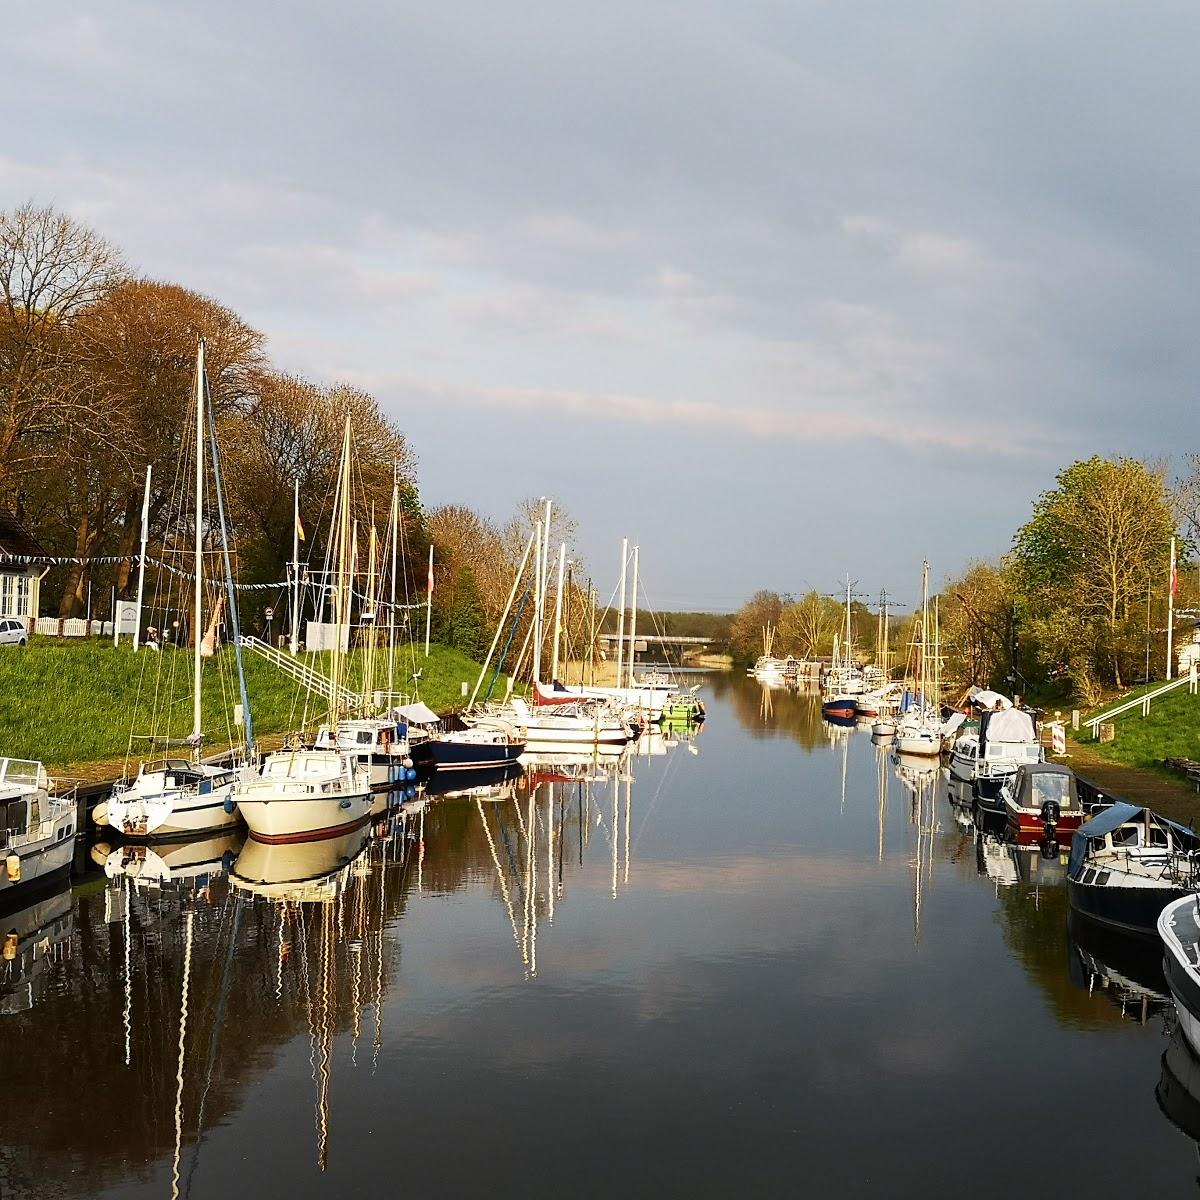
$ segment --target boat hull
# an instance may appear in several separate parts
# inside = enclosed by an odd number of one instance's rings
[[[939,757],[941,752],[941,738],[930,738],[918,735],[907,735],[897,731],[894,741],[895,748],[898,753],[906,755],[926,757]]]
[[[1148,938],[1155,938],[1158,918],[1169,903],[1188,894],[1185,890],[1171,887],[1123,887],[1108,885],[1084,884],[1068,877],[1067,885],[1070,904],[1076,913],[1100,925],[1125,933]]]
[[[314,841],[337,836],[355,830],[370,818],[374,797],[370,790],[352,794],[338,794],[317,798],[289,798],[285,796],[269,799],[240,798],[239,806],[253,839],[267,843],[282,843]]]
[[[1046,828],[1040,814],[1029,810],[1017,809],[1010,804],[1006,808],[1006,835],[1010,841],[1023,846],[1036,845],[1043,841],[1046,835]],[[1060,817],[1055,828],[1054,836],[1061,845],[1068,845],[1083,820],[1082,814],[1074,812],[1063,812]]]
[[[0,895],[27,888],[39,881],[45,881],[57,873],[70,867],[74,850],[74,836],[64,834],[61,839],[51,838],[10,851],[20,858],[20,871],[18,879],[12,879],[0,862]]]
[[[443,771],[450,770],[461,771],[500,767],[510,763],[515,763],[524,752],[526,744],[522,742],[502,743],[479,743],[431,738],[412,747],[412,756],[415,766]]]
[[[227,812],[226,801],[233,797],[234,784],[226,784],[201,795],[177,790],[148,796],[130,796],[114,795],[105,803],[105,818],[108,824],[128,839],[175,838],[232,829],[241,821],[236,808]]]

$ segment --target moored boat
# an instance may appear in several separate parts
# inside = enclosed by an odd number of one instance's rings
[[[258,774],[239,782],[236,794],[237,804],[253,838],[267,842],[295,842],[322,839],[349,831],[368,821],[374,799],[369,775],[356,761],[333,750],[318,750],[299,747],[275,752],[266,757]]]
[[[450,730],[434,734],[412,747],[413,762],[418,768],[442,771],[471,771],[487,768],[494,768],[516,762],[525,751],[526,742],[512,726],[497,720],[486,726]]]
[[[1068,892],[1072,908],[1085,917],[1112,928],[1149,937],[1155,936],[1158,918],[1167,903],[1200,890],[1200,835],[1147,809],[1122,802],[1111,805],[1079,827],[1072,840],[1068,877]]]
[[[1200,949],[1200,897],[1190,894],[1172,901],[1160,913],[1156,925],[1164,950],[1164,972],[1178,1018],[1180,1029],[1194,1054],[1200,1055]]]
[[[1048,763],[1024,764],[1002,784],[998,798],[1004,805],[1007,837],[1021,845],[1058,843],[1069,839],[1082,824],[1083,814],[1074,773],[1064,765]]]
[[[0,832],[0,858],[4,859],[0,873],[0,893],[27,886],[68,867],[73,857],[75,824],[75,805],[72,799],[51,795],[52,784],[41,761],[0,758],[0,812],[5,818],[4,828]]]

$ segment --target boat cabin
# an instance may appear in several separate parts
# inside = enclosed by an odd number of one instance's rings
[[[1072,839],[1069,876],[1079,882],[1103,884],[1107,881],[1106,872],[1115,869],[1125,872],[1149,873],[1158,879],[1170,865],[1177,868],[1170,873],[1177,874],[1181,859],[1200,859],[1200,836],[1192,830],[1142,807],[1120,801],[1103,810],[1080,827]]]
[[[1039,762],[1020,766],[1014,777],[1006,786],[1008,801],[1014,807],[1040,814],[1047,803],[1055,803],[1061,812],[1079,812],[1081,808],[1076,780],[1070,768],[1059,764]]]

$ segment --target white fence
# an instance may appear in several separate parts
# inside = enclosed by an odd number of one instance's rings
[[[53,617],[37,617],[34,632],[42,636],[65,637],[112,636],[113,630],[112,621],[88,620],[77,618],[62,619]]]

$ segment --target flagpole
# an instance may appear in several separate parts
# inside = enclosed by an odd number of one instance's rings
[[[1170,551],[1169,602],[1168,609],[1167,632],[1167,651],[1166,678],[1169,682],[1173,677],[1173,629],[1174,601],[1177,579],[1176,546],[1176,538],[1172,535]]]
[[[300,527],[299,502],[299,478],[294,480],[293,565],[293,586],[292,627],[290,643],[290,652],[294,657],[298,652],[299,643],[300,595],[299,539]]]
[[[434,550],[432,542],[429,547],[427,585],[427,612],[425,646],[425,656],[428,657],[430,653],[430,643],[432,608],[433,574]]]

